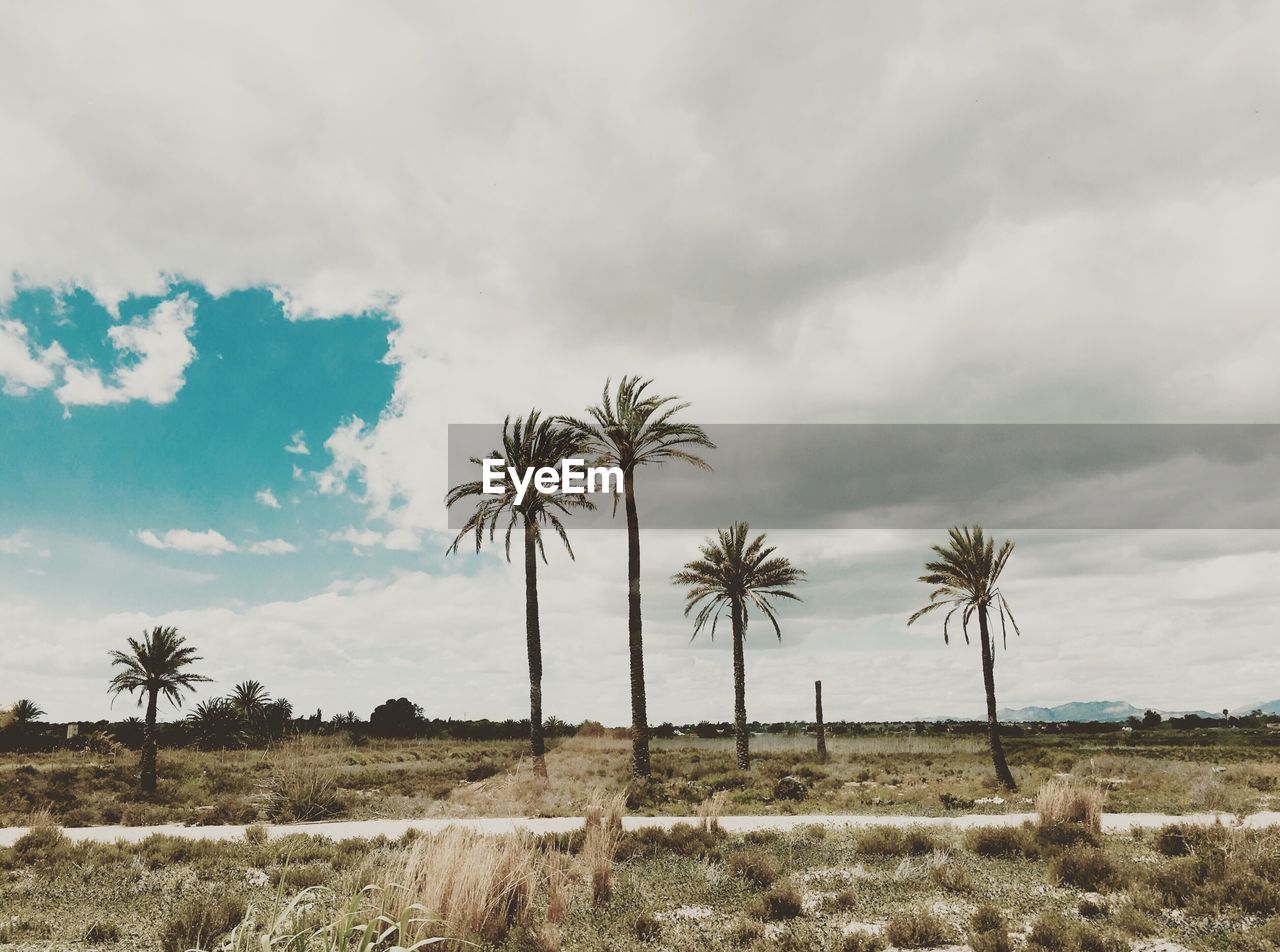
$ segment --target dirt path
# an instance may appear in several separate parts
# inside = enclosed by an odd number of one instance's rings
[[[295,833],[316,834],[335,838],[366,838],[384,835],[394,840],[410,829],[433,833],[453,825],[491,834],[508,834],[522,829],[536,834],[572,831],[582,825],[583,817],[546,817],[542,818],[430,818],[426,819],[338,821],[268,826],[269,836],[277,837]],[[786,831],[809,824],[829,827],[906,826],[916,825],[941,827],[1014,826],[1035,818],[1033,813],[1014,814],[931,817],[859,815],[773,815],[721,816],[720,823],[725,830],[738,833],[760,830]],[[243,837],[245,825],[211,826],[158,825],[145,827],[105,826],[64,829],[64,833],[73,841],[137,842],[156,833],[191,839],[230,840]],[[1135,828],[1156,828],[1172,823],[1197,824],[1221,823],[1253,828],[1280,825],[1280,812],[1261,812],[1242,817],[1221,813],[1203,813],[1178,816],[1146,813],[1104,814],[1103,832],[1122,833]],[[623,817],[624,828],[669,827],[678,823],[697,824],[696,817]],[[26,827],[0,828],[0,846],[10,846],[27,831]]]

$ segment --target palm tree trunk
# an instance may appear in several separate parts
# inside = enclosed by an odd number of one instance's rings
[[[746,717],[745,700],[744,624],[744,610],[741,602],[735,599],[732,603],[733,656],[735,699],[735,743],[738,770],[749,770],[749,740]]]
[[[530,745],[535,773],[541,777],[546,777],[545,751],[541,685],[542,669],[539,611],[537,589],[537,560],[536,529],[527,518],[524,527],[526,607],[526,630],[530,691]]]
[[[156,727],[158,691],[152,687],[148,692],[148,701],[145,716],[143,741],[141,755],[139,782],[142,792],[146,794],[155,794],[157,783],[157,773],[156,769],[157,749]]]
[[[640,584],[640,555],[638,517],[634,494],[633,473],[629,470],[624,475],[624,488],[628,541],[628,617],[633,741],[633,775],[646,779],[650,774],[649,730],[647,716],[642,630]]]
[[[817,754],[821,762],[825,762],[827,758],[827,752],[822,703],[822,681],[818,679],[815,683],[815,709],[817,744]]]
[[[997,778],[1009,791],[1016,790],[1016,784],[1007,763],[1000,738],[994,683],[994,652],[989,633],[986,606],[979,605],[978,613],[979,619],[984,684],[986,696],[989,745]]]

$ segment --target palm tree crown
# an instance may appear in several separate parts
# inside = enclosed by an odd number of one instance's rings
[[[237,684],[227,698],[243,717],[250,717],[262,712],[271,700],[270,694],[261,682],[250,679]]]
[[[1018,636],[1020,631],[1004,596],[998,586],[998,581],[1014,548],[1014,543],[1007,539],[996,552],[993,540],[985,538],[982,527],[951,527],[949,547],[931,546],[938,558],[925,564],[926,574],[919,577],[919,581],[935,586],[928,604],[911,615],[908,624],[937,609],[949,606],[943,625],[944,641],[949,644],[949,621],[957,611],[962,612],[961,622],[966,644],[970,642],[968,625],[975,612],[994,608],[1001,621],[1002,640],[1007,648],[1006,618]]]
[[[645,395],[652,381],[635,376],[624,376],[617,387],[616,395],[610,393],[611,381],[607,379],[599,406],[588,407],[589,421],[568,417],[562,419],[579,434],[587,451],[596,453],[596,465],[616,465],[628,474],[638,466],[675,460],[687,462],[701,469],[710,470],[711,466],[689,448],[715,449],[715,445],[698,425],[673,421],[672,417],[690,406],[674,396]]]
[[[35,721],[44,716],[46,712],[34,701],[27,699],[20,699],[13,706],[10,712],[15,723],[24,724]]]
[[[177,706],[183,693],[193,689],[196,683],[211,681],[206,677],[183,669],[200,660],[194,647],[186,645],[184,637],[177,634],[176,628],[156,626],[150,633],[144,632],[142,641],[132,638],[128,638],[129,652],[111,650],[111,665],[123,668],[110,680],[108,692],[113,695],[138,692],[140,707],[151,692],[164,697]]]
[[[749,525],[739,521],[726,530],[718,530],[718,538],[706,542],[701,548],[701,557],[686,564],[683,570],[673,576],[673,583],[690,586],[686,597],[685,616],[700,605],[694,624],[694,638],[710,620],[712,640],[722,611],[736,602],[743,608],[742,625],[746,630],[749,614],[745,609],[753,604],[770,620],[780,641],[781,634],[772,599],[783,598],[800,601],[799,596],[786,589],[804,579],[805,572],[794,567],[788,558],[773,555],[775,548],[765,546],[765,533],[748,542]]]
[[[505,521],[505,555],[510,562],[512,532],[518,522],[532,534],[539,554],[546,561],[541,529],[548,524],[555,530],[572,558],[573,552],[561,518],[574,508],[593,509],[595,505],[582,495],[538,492],[531,487],[520,503],[516,504],[516,488],[507,480],[502,494],[485,494],[482,481],[478,480],[462,483],[450,489],[445,501],[449,507],[471,497],[478,497],[476,508],[449,547],[448,552],[456,553],[463,537],[474,535],[476,551],[480,551],[487,528],[490,543],[494,540],[499,524]],[[565,459],[583,451],[578,435],[533,409],[526,418],[506,419],[503,424],[502,449],[491,452],[489,458],[502,460],[505,467],[521,472],[529,468],[556,467]],[[481,458],[472,458],[471,463],[482,466]]]

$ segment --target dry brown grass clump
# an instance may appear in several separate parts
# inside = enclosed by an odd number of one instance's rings
[[[441,923],[454,940],[501,943],[512,927],[528,924],[531,901],[540,876],[542,856],[526,835],[487,836],[468,830],[451,827],[436,835],[419,837],[408,849],[383,857],[381,869],[374,871],[374,881],[385,885],[383,896],[385,914],[398,921],[402,916],[427,920],[420,924],[425,933],[439,933]]]
[[[718,833],[721,829],[720,819],[725,799],[724,791],[719,791],[700,803],[697,810],[697,816],[699,825],[704,831]]]
[[[1080,826],[1094,834],[1101,832],[1101,821],[1105,794],[1101,786],[1072,784],[1060,778],[1055,778],[1046,783],[1037,794],[1036,809],[1040,827]]]
[[[585,837],[581,856],[587,867],[592,887],[593,900],[597,906],[607,901],[612,895],[612,869],[622,838],[622,817],[625,810],[625,793],[618,791],[608,792],[598,788],[593,794],[585,812]]]

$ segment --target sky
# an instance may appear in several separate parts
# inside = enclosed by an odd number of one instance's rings
[[[1274,250],[1280,243],[1280,75],[1272,60],[1280,8],[1257,3],[895,4],[734,4],[276,5],[239,12],[188,3],[96,8],[53,2],[0,9],[0,700],[34,697],[55,721],[134,713],[106,696],[107,652],[153,624],[174,624],[200,649],[208,696],[252,676],[303,711],[367,713],[385,697],[410,696],[432,717],[517,717],[528,712],[521,569],[494,551],[447,556],[448,425],[490,423],[532,408],[580,414],[610,377],[642,373],[706,424],[893,423],[1273,423],[1280,408]],[[1280,573],[1280,531],[1240,517],[1213,528],[1042,529],[1007,520],[1018,547],[1003,584],[1023,630],[996,664],[1002,706],[1113,698],[1168,709],[1232,709],[1275,697],[1273,592]],[[810,575],[800,604],[784,606],[781,644],[755,626],[748,635],[747,711],[762,720],[805,718],[820,676],[828,719],[979,715],[983,702],[977,649],[905,620],[928,594],[914,579],[943,527],[890,522],[858,530],[755,524]],[[546,713],[623,724],[628,718],[624,534],[586,528],[541,571]],[[641,545],[651,720],[728,720],[733,689],[727,640],[694,640],[668,576],[695,553],[706,527],[646,531]]]

